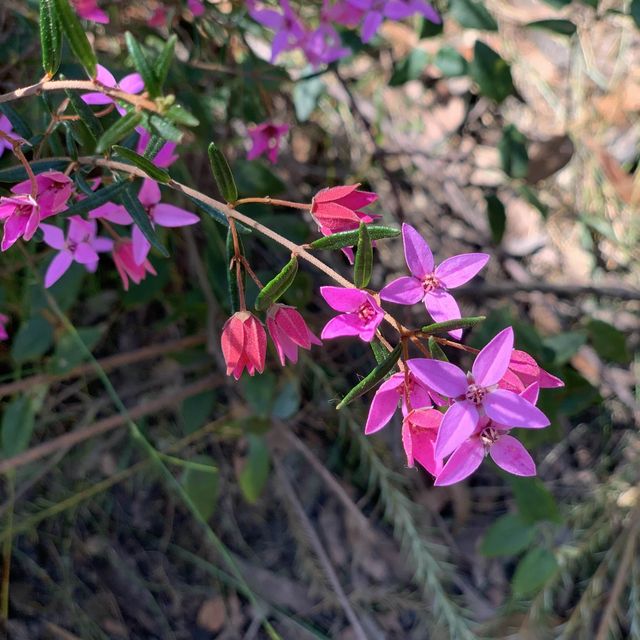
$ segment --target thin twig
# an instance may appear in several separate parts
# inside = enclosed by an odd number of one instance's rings
[[[523,283],[519,282],[505,282],[500,284],[476,284],[469,286],[463,286],[456,289],[456,293],[460,295],[479,299],[487,297],[507,297],[517,293],[523,293],[536,292],[552,294],[565,298],[572,298],[587,295],[616,298],[623,300],[640,300],[640,290],[636,289],[603,285],[555,284],[540,282]]]

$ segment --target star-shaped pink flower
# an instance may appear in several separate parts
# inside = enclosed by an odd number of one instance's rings
[[[143,91],[144,87],[144,81],[139,73],[134,73],[126,75],[118,82],[108,69],[98,63],[96,80],[103,85],[109,88],[119,89],[124,92],[132,94],[137,94]],[[81,96],[84,102],[91,105],[105,105],[114,103],[118,112],[123,116],[127,111],[122,107],[111,97],[99,92],[89,92]]]
[[[330,286],[323,286],[320,290],[321,294],[330,307],[341,313],[326,324],[321,334],[321,339],[330,339],[345,336],[357,336],[365,342],[372,342],[377,328],[384,318],[384,312],[370,294],[363,290]]]
[[[280,125],[269,122],[264,123],[248,128],[247,133],[251,139],[252,145],[247,155],[247,160],[252,160],[264,154],[273,165],[277,162],[281,137],[289,131],[289,125],[285,124]]]
[[[80,18],[98,23],[106,24],[109,23],[109,16],[102,10],[98,6],[97,0],[72,0],[72,4],[74,7]]]

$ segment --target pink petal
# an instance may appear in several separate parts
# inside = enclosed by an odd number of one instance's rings
[[[549,420],[545,414],[532,404],[520,396],[507,390],[498,389],[487,394],[482,402],[487,416],[496,422],[506,426],[528,428],[543,428],[550,424]]]
[[[566,386],[563,381],[557,377],[553,375],[542,369],[540,369],[539,384],[541,388],[558,388]]]
[[[98,92],[92,92],[81,95],[82,100],[87,104],[92,105],[104,105],[113,103],[113,99],[110,97]]]
[[[406,361],[410,370],[416,378],[426,386],[440,394],[450,398],[455,398],[464,395],[468,386],[467,378],[463,371],[453,364],[446,362],[423,358],[417,358]]]
[[[445,486],[457,483],[469,476],[478,469],[484,458],[484,448],[479,438],[471,438],[461,444],[451,456],[440,473],[437,475],[434,486]]]
[[[393,281],[384,287],[380,292],[381,299],[399,304],[410,305],[419,302],[424,296],[424,290],[421,281],[414,277],[410,276],[403,276]]]
[[[412,7],[405,1],[397,0],[387,0],[384,6],[384,16],[392,20],[402,20],[410,16],[414,12]]]
[[[107,252],[113,249],[114,242],[112,239],[104,237],[98,237],[93,240],[92,246],[96,252]]]
[[[122,78],[118,84],[118,87],[123,91],[127,93],[137,94],[144,90],[144,82],[140,74],[136,73],[132,73]]]
[[[459,319],[461,316],[460,310],[456,301],[449,293],[439,288],[427,293],[424,298],[425,307],[435,322],[443,322],[448,320]],[[458,340],[462,338],[462,329],[456,329],[448,332],[451,336]]]
[[[362,27],[362,40],[365,44],[370,41],[376,33],[383,19],[382,13],[376,12],[369,12],[365,18]]]
[[[44,235],[43,240],[49,246],[58,250],[64,249],[65,243],[65,239],[63,231],[59,228],[48,224],[43,223],[39,226]]]
[[[514,342],[513,329],[509,326],[496,335],[480,352],[476,357],[472,367],[472,372],[475,382],[480,385],[487,387],[498,383],[505,373],[508,367]]]
[[[153,209],[153,219],[156,224],[165,227],[179,227],[197,224],[200,220],[199,216],[181,208],[170,204],[158,203]]]
[[[374,395],[368,415],[365,427],[365,434],[369,435],[378,431],[384,427],[391,419],[397,409],[400,398],[398,391],[398,387],[404,384],[404,374],[395,374],[381,385]]]
[[[44,284],[46,288],[52,286],[67,270],[73,261],[73,258],[70,252],[66,251],[62,251],[56,255],[48,266],[45,276]]]
[[[102,65],[98,64],[97,69],[96,80],[100,83],[107,87],[112,88],[116,87],[116,82],[115,78],[107,68]]]
[[[160,187],[156,181],[149,179],[144,179],[143,183],[138,195],[138,198],[144,207],[150,207],[159,203],[161,198]]]
[[[406,263],[412,275],[422,280],[426,275],[433,273],[434,263],[433,255],[428,245],[415,228],[405,223],[402,226],[402,231]]]
[[[448,288],[453,288],[461,285],[467,282],[475,276],[486,264],[491,256],[481,253],[469,253],[451,257],[442,262],[435,270],[435,274],[440,281]]]
[[[414,467],[413,444],[413,440],[411,431],[411,427],[409,421],[405,419],[402,424],[401,434],[401,438],[407,461],[407,465],[410,469]]]
[[[489,452],[491,457],[497,465],[509,473],[520,476],[536,476],[536,466],[531,456],[519,440],[509,435],[502,435],[490,448]]]
[[[320,293],[330,307],[337,311],[346,312],[351,312],[356,310],[366,301],[368,296],[365,292],[354,288],[346,288],[334,286],[324,286],[320,288]]]
[[[521,392],[519,395],[526,400],[535,406],[537,404],[539,392],[540,387],[539,384],[534,382]]]
[[[137,225],[133,227],[132,234],[133,257],[135,264],[139,266],[144,263],[151,248],[150,244],[138,226]]]
[[[437,458],[442,459],[446,457],[456,449],[473,434],[478,424],[480,417],[478,410],[474,404],[466,400],[452,404],[444,415],[438,434],[435,450]]]
[[[355,324],[353,318],[347,315],[339,315],[332,319],[326,324],[321,333],[321,339],[330,339],[345,336],[359,336],[362,328],[357,324]]]
[[[323,189],[316,194],[313,199],[313,203],[320,203],[333,202],[347,197],[354,192],[360,185],[358,182],[357,184],[351,185],[340,186]]]
[[[75,252],[73,254],[74,259],[81,264],[90,264],[94,263],[99,259],[97,253],[89,243],[84,242],[77,245]]]
[[[124,206],[109,202],[94,209],[90,212],[89,217],[93,219],[98,218],[102,218],[115,224],[124,225],[132,224],[133,221]]]

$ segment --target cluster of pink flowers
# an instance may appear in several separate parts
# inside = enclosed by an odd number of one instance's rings
[[[256,21],[275,32],[272,44],[271,59],[272,64],[282,52],[299,49],[314,68],[331,63],[349,54],[350,50],[343,46],[336,25],[354,29],[360,27],[362,40],[367,43],[375,35],[384,19],[402,20],[416,14],[422,14],[428,20],[439,23],[440,17],[430,4],[423,0],[324,0],[318,18],[318,24],[313,28],[309,27],[292,7],[288,0],[279,0],[279,10],[272,9],[264,2],[249,0],[247,3],[250,16]]]

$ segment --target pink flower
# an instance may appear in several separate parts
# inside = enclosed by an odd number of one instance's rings
[[[128,239],[124,239],[116,243],[112,253],[113,259],[123,284],[125,291],[129,290],[129,279],[138,285],[145,278],[147,273],[156,274],[154,269],[150,262],[146,260],[141,264],[137,264],[134,259],[132,242]]]
[[[323,286],[320,290],[321,294],[330,307],[342,313],[330,320],[325,326],[321,334],[321,339],[330,339],[343,336],[357,336],[365,342],[371,342],[375,336],[376,330],[384,317],[384,312],[370,294],[363,290],[330,286]]]
[[[280,304],[274,304],[267,311],[266,325],[270,335],[276,347],[281,364],[285,367],[285,361],[287,357],[291,362],[296,363],[298,358],[298,348],[310,349],[312,344],[321,345],[321,341],[310,331],[300,313],[293,307]]]
[[[365,426],[365,434],[370,435],[384,428],[392,418],[400,403],[402,407],[402,413],[406,416],[408,412],[406,400],[406,387],[405,382],[408,377],[408,390],[410,407],[423,408],[430,407],[434,404],[444,404],[442,398],[437,394],[426,387],[410,373],[406,376],[404,372],[400,372],[391,376],[378,387],[371,404]]]
[[[160,28],[166,25],[168,17],[166,7],[163,5],[157,8],[151,16],[148,21],[149,26]]]
[[[132,224],[132,219],[124,206],[109,202],[108,202],[92,210],[89,214],[89,219],[103,219],[114,224],[125,225]]]
[[[15,140],[22,140],[22,138],[16,134],[13,130],[12,124],[6,116],[0,113],[0,130],[7,135],[10,139]],[[12,145],[10,141],[0,137],[0,157],[3,155],[5,150],[11,150],[13,149]]]
[[[512,391],[516,393],[520,393],[534,382],[541,388],[556,388],[564,386],[564,382],[541,368],[539,366],[532,356],[525,352],[513,349],[506,373],[499,383],[499,387]]]
[[[264,123],[247,129],[252,142],[252,146],[247,155],[247,160],[252,160],[265,153],[271,163],[275,164],[277,160],[280,140],[289,130],[288,124],[277,125],[269,122]]]
[[[448,293],[448,289],[460,286],[476,275],[489,259],[488,254],[476,253],[462,254],[449,258],[434,268],[434,258],[428,245],[414,228],[404,223],[402,229],[405,259],[412,276],[401,277],[388,284],[380,293],[381,299],[399,304],[410,305],[422,300],[433,319],[437,322],[461,318],[460,310],[454,298]],[[462,336],[462,329],[449,332],[452,336],[459,340]]]
[[[414,465],[414,461],[418,462],[430,473],[436,477],[442,469],[442,461],[435,454],[435,445],[438,433],[443,417],[441,412],[432,408],[421,408],[413,410],[404,418],[402,428],[402,440],[408,464],[411,469]]]
[[[0,314],[0,341],[8,340],[9,336],[6,327],[6,325],[10,322],[10,318],[4,314]]]
[[[47,171],[36,176],[37,192],[36,199],[40,208],[40,218],[44,219],[60,212],[67,208],[67,202],[72,193],[74,185],[72,180],[64,174],[58,171]],[[32,187],[31,181],[28,179],[17,184],[11,189],[13,193],[26,195],[31,193]]]
[[[327,188],[319,191],[312,200],[311,213],[322,234],[326,236],[339,232],[357,229],[361,222],[369,223],[374,221],[378,216],[369,215],[359,210],[377,200],[377,194],[358,190],[359,184]]]
[[[453,484],[466,478],[476,470],[486,456],[490,455],[496,464],[509,473],[520,476],[533,476],[537,473],[535,463],[520,441],[508,434],[511,427],[495,422],[487,417],[483,417],[472,434],[457,446],[442,469],[437,475],[435,486],[443,486]],[[518,396],[534,405],[537,401],[538,389],[538,384],[534,383]],[[526,426],[530,428],[537,428],[531,425]]]
[[[109,23],[109,18],[107,14],[98,7],[97,0],[71,0],[74,7],[80,18],[99,23],[105,24]]]
[[[237,381],[245,368],[250,376],[254,375],[257,370],[260,374],[264,371],[266,354],[266,333],[260,321],[252,314],[245,310],[236,313],[228,319],[223,328],[221,340],[222,351],[227,367],[227,375],[232,375]]]
[[[513,329],[509,327],[499,333],[478,354],[468,375],[451,363],[428,359],[413,359],[406,362],[411,372],[424,384],[438,393],[455,400],[446,412],[439,431],[436,446],[437,457],[443,459],[474,433],[482,417],[486,416],[497,423],[514,427],[539,428],[549,425],[549,419],[526,398],[507,390],[498,388],[498,384],[506,372],[513,347]]]
[[[144,82],[139,73],[135,73],[129,74],[123,77],[120,82],[116,82],[114,76],[103,66],[98,63],[96,80],[106,87],[120,90],[127,93],[133,94],[137,94],[143,91],[144,87]],[[127,111],[122,107],[111,97],[99,92],[91,92],[82,95],[82,100],[86,103],[92,105],[105,105],[114,103],[117,109],[122,116]]]
[[[50,263],[45,276],[45,287],[50,287],[65,273],[74,261],[84,265],[88,271],[93,272],[97,269],[98,259],[98,252],[106,252],[112,250],[114,241],[105,237],[97,237],[97,223],[93,221],[87,221],[78,216],[70,216],[69,221],[69,227],[66,239],[61,229],[50,224],[41,224],[40,228],[44,233],[44,242],[51,247],[60,251]]]
[[[315,70],[323,64],[329,64],[351,53],[350,49],[342,46],[341,38],[333,26],[329,24],[322,24],[314,30],[307,32],[300,45],[307,59]]]
[[[352,5],[346,0],[338,0],[332,3],[331,0],[323,0],[323,4],[321,16],[322,21],[328,23],[336,23],[351,28],[355,28],[359,23],[364,15],[364,11]]]
[[[248,13],[255,21],[276,32],[272,44],[271,60],[272,64],[281,52],[297,48],[305,38],[305,28],[299,17],[293,10],[287,0],[280,0],[281,13],[272,9],[260,8],[255,0],[247,0]]]
[[[25,240],[30,240],[33,236],[40,222],[40,208],[38,202],[29,194],[0,197],[0,220],[4,220],[4,230],[2,242],[0,244],[0,250],[5,251],[9,248],[22,236]]]
[[[187,5],[194,17],[199,17],[204,14],[205,8],[201,0],[187,0]]]
[[[161,168],[167,168],[177,160],[178,156],[174,153],[177,146],[175,142],[167,141],[160,149],[157,154],[153,157],[152,162],[157,166]],[[137,153],[143,155],[151,137],[148,131],[144,129],[139,132],[139,137],[136,149]]]

